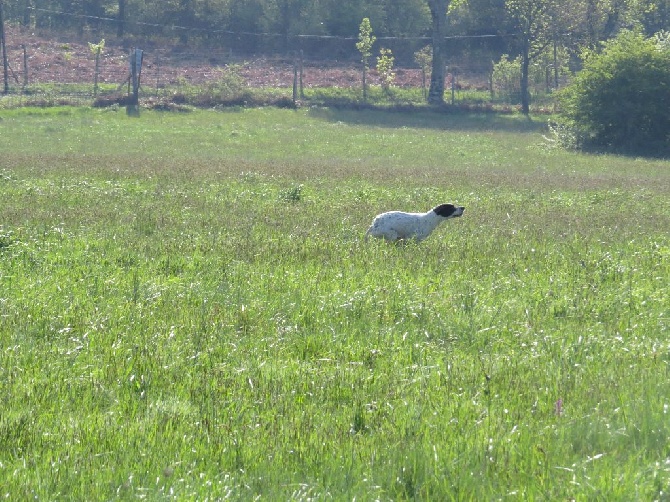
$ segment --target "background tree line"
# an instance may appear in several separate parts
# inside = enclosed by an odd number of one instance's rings
[[[635,33],[641,38],[626,51],[617,51],[624,56],[633,52],[632,47],[656,33],[665,38],[670,24],[670,0],[17,0],[7,3],[0,1],[6,19],[31,29],[70,32],[74,30],[95,40],[113,35],[124,41],[172,40],[181,44],[218,46],[242,54],[289,54],[299,49],[308,56],[351,61],[356,59],[362,19],[367,23],[370,40],[378,40],[387,60],[402,65],[417,64],[419,50],[430,48],[430,87],[426,100],[432,104],[443,104],[447,63],[454,69],[454,61],[481,60],[490,62],[494,75],[509,64],[513,74],[519,68],[519,97],[522,113],[529,114],[531,68],[552,73],[557,87],[560,73],[569,65],[578,66],[584,62],[584,54],[628,33]],[[666,51],[664,44],[650,43],[648,51],[627,66],[622,78],[635,80],[640,71],[656,60],[654,50],[663,54],[657,71],[651,73],[655,82],[660,78],[661,88],[648,89],[649,110],[656,110],[658,102],[666,99],[667,89],[663,88]],[[640,130],[662,129],[656,141],[667,141],[666,122],[653,120],[648,113],[640,121]],[[372,55],[369,47],[363,61]],[[621,100],[629,99],[629,93],[624,93]]]
[[[144,37],[173,37],[181,43],[223,44],[235,51],[254,53],[290,51],[298,48],[325,58],[322,47],[334,58],[356,58],[354,43],[342,44],[341,49],[333,51],[332,45],[324,44],[325,37],[355,38],[362,18],[368,18],[377,38],[405,38],[406,54],[397,51],[398,62],[411,62],[412,53],[435,36],[436,22],[440,22],[438,36],[459,37],[495,36],[478,45],[498,54],[521,54],[540,50],[542,45],[556,43],[568,48],[587,47],[612,38],[623,28],[637,28],[648,36],[670,26],[670,0],[208,0],[16,0],[4,3],[5,18],[9,21],[36,29],[90,31],[95,39],[115,35],[121,38]]]

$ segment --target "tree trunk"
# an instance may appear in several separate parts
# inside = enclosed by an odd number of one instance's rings
[[[430,8],[432,20],[432,43],[433,53],[431,79],[428,97],[428,104],[440,105],[444,103],[446,60],[445,41],[447,22],[447,9],[451,0],[428,0],[428,4]]]
[[[364,64],[363,69],[362,77],[363,97],[363,101],[367,103],[367,84],[366,80],[367,66],[368,65]]]
[[[281,31],[283,38],[283,46],[284,52],[288,54],[289,50],[289,36],[291,29],[291,7],[287,0],[277,3],[279,10],[279,18],[281,25]]]
[[[125,33],[125,20],[126,0],[118,0],[117,35],[117,37],[122,38]]]
[[[179,22],[184,28],[179,31],[179,39],[181,44],[187,45],[189,40],[189,36],[191,32],[191,28],[193,27],[195,18],[195,9],[193,0],[180,0],[178,13],[180,18]]]
[[[529,48],[530,42],[527,38],[523,40],[522,58],[521,75],[520,87],[521,97],[522,112],[525,116],[529,114],[529,67],[530,61]]]
[[[27,0],[25,3],[25,6],[23,15],[23,19],[22,23],[24,27],[28,27],[30,28],[32,26],[31,21],[31,12],[32,14],[31,6],[32,8],[31,0]]]
[[[586,11],[586,25],[588,41],[588,46],[595,46],[597,42],[596,15],[597,17],[596,8],[596,0],[587,0]]]
[[[4,1],[0,0],[0,44],[2,51],[3,77],[3,93],[7,95],[9,91],[8,78],[8,71],[9,67],[6,46],[6,42],[4,29],[3,6],[3,2]]]

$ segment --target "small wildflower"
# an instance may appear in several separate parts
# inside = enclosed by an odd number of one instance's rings
[[[563,402],[561,398],[559,398],[555,403],[555,414],[560,417],[562,415],[563,409]]]

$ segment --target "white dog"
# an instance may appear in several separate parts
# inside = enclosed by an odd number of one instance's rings
[[[448,204],[442,204],[425,213],[410,213],[398,211],[385,212],[375,217],[365,236],[365,241],[371,236],[385,239],[392,242],[412,238],[419,242],[427,238],[438,225],[448,219],[461,216],[466,208]]]

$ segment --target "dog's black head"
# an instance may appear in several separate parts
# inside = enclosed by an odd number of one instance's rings
[[[465,208],[463,207],[456,206],[452,204],[442,204],[432,209],[436,214],[444,218],[460,217],[463,213]]]

